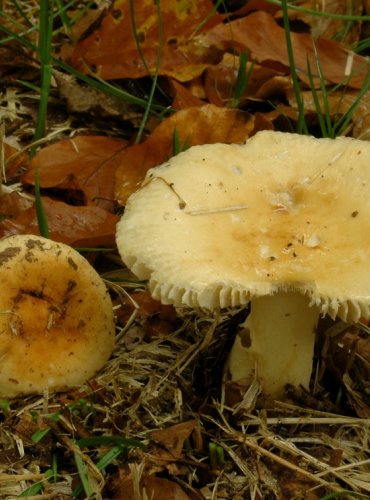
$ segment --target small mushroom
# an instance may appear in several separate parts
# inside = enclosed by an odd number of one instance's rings
[[[325,315],[348,322],[358,322],[361,317],[369,319],[370,293],[370,201],[370,143],[350,138],[324,139],[262,130],[243,145],[212,144],[194,147],[174,157],[164,165],[150,170],[141,188],[131,196],[117,230],[117,244],[123,260],[140,279],[147,279],[154,298],[179,307],[199,307],[213,310],[250,304],[250,313],[233,346],[226,366],[226,376],[232,380],[250,381],[255,375],[260,380],[264,396],[269,399],[282,398],[286,384],[309,386],[318,318]]]
[[[0,397],[9,398],[35,393],[41,393],[45,390],[55,391],[82,384],[99,370],[109,358],[114,344],[114,322],[112,304],[103,281],[88,261],[75,250],[64,244],[33,235],[16,235],[0,240]]]

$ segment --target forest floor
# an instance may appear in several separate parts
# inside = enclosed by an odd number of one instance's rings
[[[116,318],[116,344],[112,356],[101,371],[83,385],[65,391],[0,399],[0,497],[8,500],[16,498],[53,499],[85,498],[129,500],[297,499],[370,498],[370,331],[366,321],[351,326],[323,318],[319,325],[310,388],[289,387],[284,400],[261,405],[259,379],[249,387],[223,383],[223,367],[236,334],[248,311],[243,307],[211,313],[201,310],[179,309],[154,301],[147,289],[123,264],[116,249],[115,228],[129,196],[139,187],[149,169],[195,144],[242,143],[262,129],[333,138],[340,135],[370,141],[370,1],[260,1],[162,0],[157,2],[4,0],[0,3],[0,134],[2,187],[0,199],[0,238],[15,234],[41,234],[79,249],[104,279],[113,301]]]

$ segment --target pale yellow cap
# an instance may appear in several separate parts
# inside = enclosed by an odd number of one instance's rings
[[[369,318],[370,283],[370,142],[348,138],[326,139],[262,130],[243,145],[216,144],[196,146],[172,158],[166,163],[149,171],[142,188],[131,196],[117,230],[117,244],[123,260],[140,279],[147,279],[153,296],[164,303],[210,309],[241,305],[258,296],[270,295],[282,290],[300,292],[309,296],[322,313],[348,320],[356,321],[361,317]]]

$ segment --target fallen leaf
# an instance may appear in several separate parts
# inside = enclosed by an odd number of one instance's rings
[[[190,498],[178,484],[170,480],[152,475],[145,475],[140,481],[140,498],[146,498],[152,500],[190,500]],[[132,476],[125,473],[120,473],[120,477],[114,483],[114,487],[113,500],[137,500],[138,498],[137,492],[134,486]]]
[[[118,221],[118,217],[105,210],[95,206],[72,206],[62,202],[43,197],[43,204],[47,217],[51,239],[69,244],[78,247],[96,247],[100,246],[115,247],[115,226]],[[21,213],[14,219],[3,220],[0,224],[0,238],[16,234],[39,234],[39,230],[35,207],[32,206]]]
[[[310,32],[315,38],[320,37],[340,41],[349,46],[358,40],[361,30],[360,22],[352,22],[349,30],[348,27],[348,21],[334,18],[329,16],[317,15],[310,14],[303,11],[293,10],[289,10],[289,18],[292,20],[300,20],[306,23],[310,28]],[[319,11],[339,15],[363,15],[363,7],[362,2],[355,2],[349,3],[348,0],[326,0],[317,7]],[[301,3],[300,7],[309,9],[313,9],[312,1],[307,1]],[[278,13],[275,17],[281,17]]]
[[[248,49],[251,53],[251,57],[261,64],[277,70],[288,72],[289,68],[289,62],[284,29],[278,25],[271,15],[263,11],[259,11],[225,24],[220,24],[197,37],[200,44],[209,44],[224,50],[235,50],[242,52]],[[323,38],[315,38],[308,34],[291,32],[291,37],[294,53],[295,64],[298,76],[302,81],[309,83],[307,72],[307,58],[309,59],[312,71],[316,74],[316,63],[314,46],[316,48],[321,68],[325,79],[330,82],[339,84],[341,83],[353,88],[362,88],[369,72],[369,60],[350,51],[340,43]]]
[[[125,326],[132,316],[136,311],[135,321],[139,325],[135,332],[134,337],[139,333],[139,341],[146,340],[150,340],[168,335],[173,331],[175,322],[177,315],[175,308],[171,305],[164,305],[152,298],[151,294],[147,291],[130,293],[130,297],[123,300],[120,307],[116,310],[117,318],[121,325]],[[127,337],[130,334],[132,327],[125,335],[125,341],[132,340]],[[137,344],[137,338],[133,342]]]
[[[28,81],[33,81],[39,73],[39,69],[34,61],[24,52],[22,52],[16,44],[10,45],[8,44],[7,46],[1,45],[0,50],[0,77],[2,84],[2,88],[7,83],[15,83],[17,79]],[[1,25],[8,24],[10,29],[17,30],[19,25],[17,27],[4,19],[0,11],[0,21]]]
[[[16,191],[13,191],[9,193],[3,193],[0,197],[0,220],[14,218],[16,217],[27,209],[33,206],[33,201],[29,198]]]
[[[235,95],[235,90],[239,68],[239,57],[226,53],[220,63],[216,66],[207,69],[205,73],[205,91],[209,102],[218,106],[227,106],[231,104]],[[281,73],[273,69],[256,64],[252,66],[249,62],[246,69],[246,74],[250,73],[247,85],[241,98],[241,102],[248,98],[255,98],[265,83]]]
[[[130,121],[135,124],[139,123],[142,118],[142,111],[128,102],[98,90],[90,86],[83,84],[71,75],[54,70],[53,75],[57,83],[60,97],[64,98],[67,104],[69,113],[88,113],[93,116],[102,117],[119,117],[121,120]]]
[[[96,26],[106,10],[105,1],[101,5],[97,4],[94,5],[94,8],[91,8],[85,11],[83,16],[80,17],[77,22],[71,24],[70,28],[74,39],[79,39],[87,35],[95,24]],[[69,11],[72,16],[73,11]]]
[[[181,458],[185,440],[188,439],[198,424],[196,420],[191,420],[189,421],[174,425],[165,429],[158,430],[152,431],[150,435],[153,440],[162,445],[176,458]]]
[[[14,177],[23,169],[27,168],[29,161],[28,154],[22,153],[16,148],[9,144],[4,141],[4,161],[6,176],[6,180],[9,181]]]
[[[173,155],[173,134],[176,129],[182,145],[186,143],[190,145],[207,144],[220,142],[229,143],[244,143],[246,139],[256,131],[256,118],[248,113],[240,110],[219,108],[213,105],[205,105],[200,107],[189,108],[179,111],[161,123],[143,143],[126,148],[120,155],[120,165],[116,172],[116,184],[115,193],[117,201],[123,205],[125,204],[129,195],[139,187],[149,168],[159,165]]]
[[[169,81],[169,92],[173,99],[172,104],[172,108],[175,110],[185,109],[190,107],[201,106],[206,103],[194,95],[192,93],[185,85],[181,84],[175,80],[170,78]]]
[[[351,135],[356,138],[364,140],[370,140],[370,90],[361,97],[354,111],[351,121],[353,128]],[[348,90],[344,93],[340,91],[332,92],[325,99],[330,113],[332,117],[332,122],[335,123],[340,118],[348,112],[358,97],[358,92]],[[316,106],[311,92],[302,92],[302,98],[304,103],[305,111],[309,111],[316,114]],[[292,107],[296,107],[296,102],[291,91],[287,96]],[[320,104],[321,110],[325,110],[323,97],[321,92],[317,92]]]
[[[70,139],[66,139],[41,149],[32,160],[30,168],[22,178],[23,183],[34,185],[35,166],[39,172],[39,180],[41,188],[56,188],[66,191],[75,191],[82,194],[83,204],[95,206],[112,210],[114,199],[114,175],[119,162],[119,154],[126,145],[126,141],[103,136],[84,136],[80,135]]]
[[[160,63],[159,74],[164,74],[172,76],[182,81],[190,80],[203,71],[205,67],[217,60],[218,52],[212,56],[212,51],[206,47],[192,45],[192,37],[196,31],[206,29],[222,21],[222,16],[212,10],[214,6],[210,0],[185,0],[174,2],[170,0],[162,0],[160,4],[163,30],[163,45],[159,48],[158,24],[159,24],[155,2],[149,1],[133,2],[134,18],[138,40],[145,63],[139,53],[136,40],[133,32],[133,24],[129,0],[116,0],[107,14],[102,21],[100,27],[89,36],[77,44],[69,62],[81,71],[93,70],[100,78],[108,80],[122,78],[136,78],[147,76],[149,70],[153,74],[157,64],[158,54],[160,50]],[[205,18],[207,22],[203,25]]]
[[[231,5],[236,4],[235,6],[237,9],[234,15],[238,17],[244,16],[254,11],[264,11],[268,12],[273,15],[279,10],[279,6],[271,3],[267,0],[249,0],[245,2],[241,0],[230,0],[227,4],[231,3]]]

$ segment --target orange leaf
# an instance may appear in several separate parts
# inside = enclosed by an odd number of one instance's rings
[[[172,145],[174,130],[176,129],[182,145],[187,141],[191,145],[222,142],[227,143],[243,143],[255,130],[255,117],[246,112],[234,109],[219,108],[212,105],[205,105],[200,107],[189,108],[179,111],[164,121],[154,130],[149,138],[141,144],[128,147],[121,153],[120,158],[121,163],[116,172],[116,197],[119,203],[125,204],[129,195],[139,187],[148,169],[160,164],[173,155]]]
[[[4,163],[6,167],[6,179],[8,180],[15,176],[19,171],[22,168],[28,165],[29,160],[27,155],[25,153],[21,153],[15,148],[9,144],[4,142]]]
[[[140,484],[141,493],[145,490],[146,495],[140,496],[140,498],[147,498],[153,500],[190,500],[190,498],[177,483],[164,478],[158,477],[152,475],[148,475],[141,479]],[[136,493],[131,475],[128,476],[120,471],[120,475],[119,479],[115,481],[114,487],[113,500],[136,500],[138,497]]]
[[[111,9],[103,20],[100,27],[76,46],[71,57],[71,64],[82,71],[86,71],[88,66],[103,79],[136,78],[147,75],[147,70],[138,51],[133,31],[129,0],[116,0]],[[180,1],[162,0],[160,5],[163,29],[163,44],[160,56],[161,61],[159,74],[171,75],[183,81],[189,80],[202,72],[204,68],[213,62],[208,48],[194,47],[190,39],[210,14],[214,6],[211,0],[184,0]],[[155,2],[148,0],[134,3],[134,16],[137,34],[140,41],[142,53],[151,73],[155,71],[159,51],[158,32],[158,20]],[[214,13],[202,29],[207,28],[221,22],[222,18],[219,14]]]
[[[173,109],[178,110],[197,106],[201,106],[205,104],[205,102],[201,100],[197,97],[193,95],[189,89],[175,80],[171,78],[169,82],[170,88],[170,92],[173,97],[172,105]]]
[[[119,152],[126,146],[126,142],[121,140],[102,136],[77,136],[72,139],[66,139],[46,147],[38,152],[32,160],[30,169],[22,178],[23,182],[33,185],[36,165],[38,167],[40,184],[41,188],[57,188],[65,190],[79,191],[83,194],[84,204],[99,206],[103,208],[112,209],[114,176],[118,163]]]
[[[79,247],[115,246],[115,226],[118,220],[118,217],[98,207],[90,206],[86,207],[78,206],[73,206],[44,197],[43,204],[47,217],[51,239]],[[33,206],[20,213],[15,219],[4,220],[0,224],[0,237],[5,237],[14,234],[39,234],[39,231],[35,207]]]
[[[267,66],[283,70],[288,71],[289,63],[284,29],[277,24],[271,15],[260,10],[247,16],[225,24],[220,24],[205,33],[197,36],[199,43],[212,44],[220,49],[230,49],[242,51],[249,49],[253,58]],[[361,88],[368,74],[369,68],[369,63],[367,59],[351,52],[340,43],[322,38],[314,39],[311,35],[291,32],[291,37],[294,50],[295,64],[300,79],[308,83],[307,68],[307,58],[309,58],[312,71],[315,73],[316,63],[315,59],[314,44],[317,50],[321,68],[325,79],[333,83],[346,83],[353,88]],[[347,64],[350,68],[351,77],[347,77]]]

